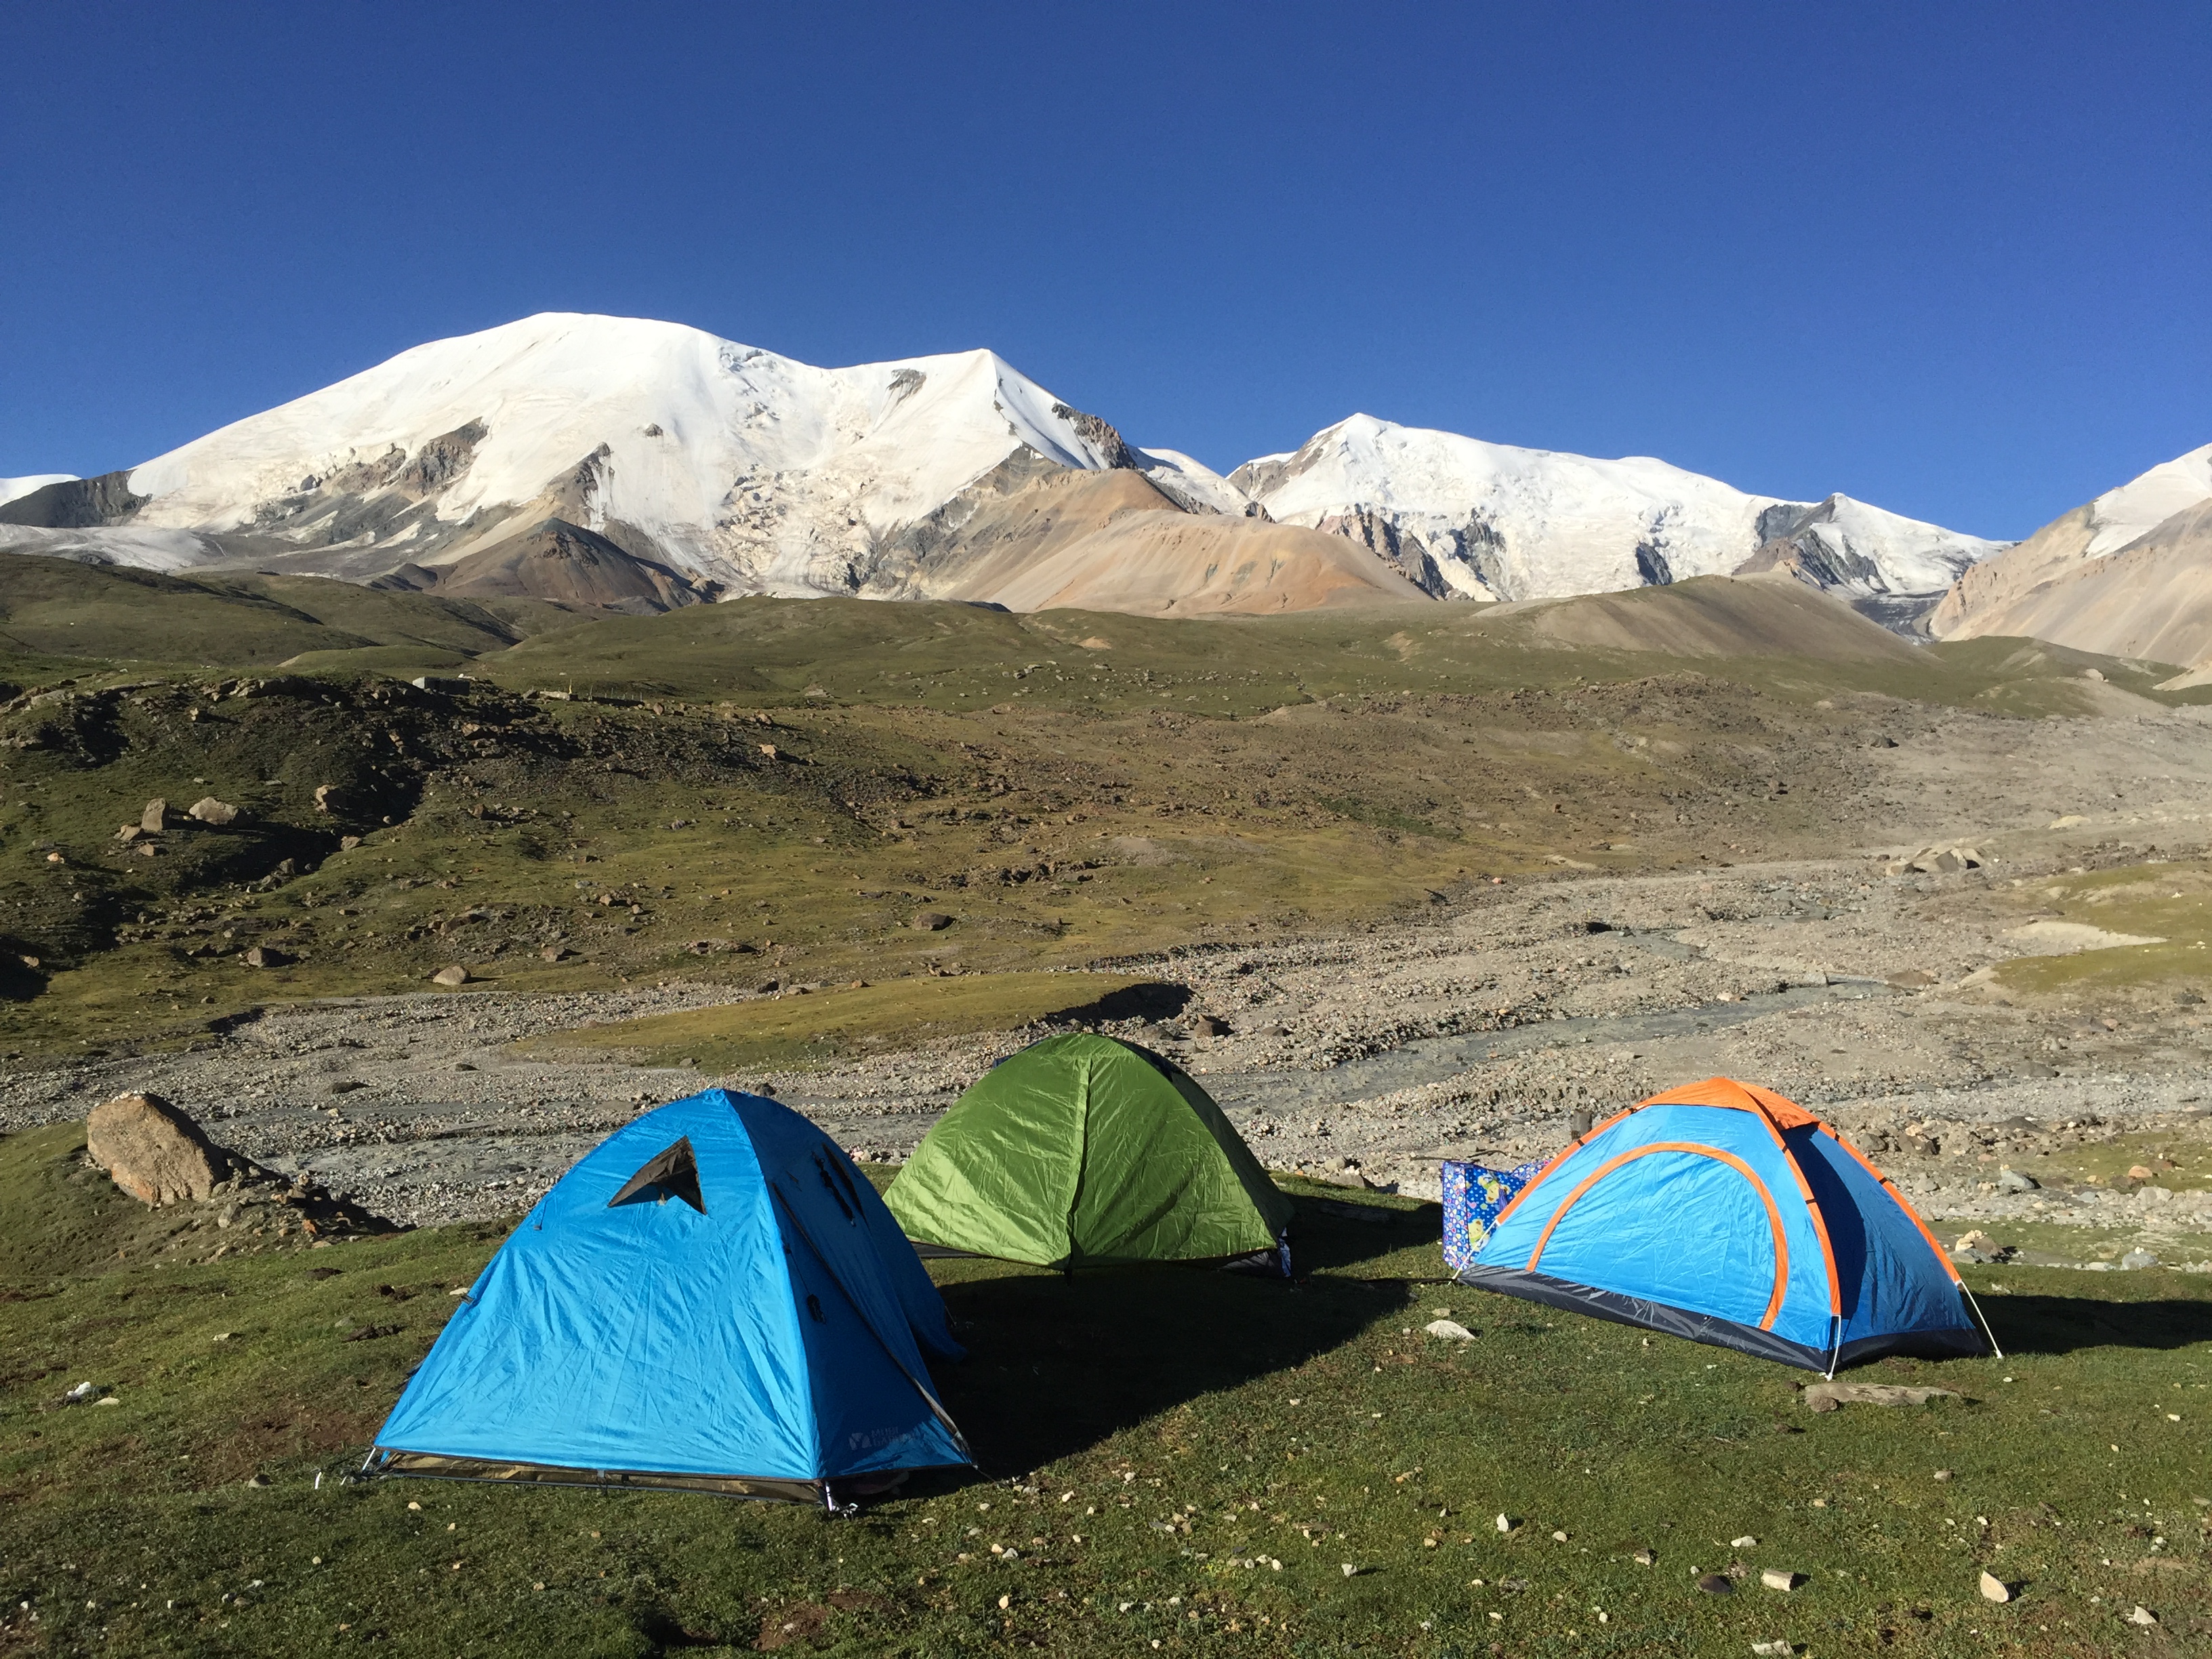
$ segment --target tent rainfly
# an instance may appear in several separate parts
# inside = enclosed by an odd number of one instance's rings
[[[1216,1261],[1288,1273],[1291,1206],[1206,1091],[1173,1064],[1141,1047],[1097,1034],[1048,1036],[1000,1062],[963,1095],[925,1138],[884,1195],[890,1211],[921,1247],[1066,1269],[1153,1261]]]
[[[1499,1216],[1460,1280],[1471,1285],[1740,1351],[1832,1376],[1838,1366],[1893,1353],[1936,1357],[1979,1354],[1995,1350],[1954,1266],[1891,1182],[1828,1124],[1775,1092],[1717,1077],[1655,1096],[1596,1126],[1547,1163]]]
[[[834,1504],[839,1493],[878,1488],[907,1469],[970,1462],[967,1445],[935,1395],[920,1350],[957,1358],[939,1293],[877,1194],[840,1149],[799,1115],[761,1097],[713,1090],[646,1113],[586,1155],[542,1198],[466,1294],[380,1432],[368,1467],[381,1473],[591,1486],[659,1487]]]

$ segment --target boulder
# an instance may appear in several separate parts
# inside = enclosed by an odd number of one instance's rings
[[[954,918],[947,914],[933,910],[921,912],[914,916],[909,925],[915,930],[933,932],[944,930],[952,925]]]
[[[441,969],[430,976],[432,982],[444,987],[458,987],[470,982],[471,976],[465,966],[453,964]]]
[[[228,1157],[209,1141],[192,1118],[156,1095],[133,1093],[115,1097],[93,1109],[87,1125],[87,1151],[92,1161],[108,1172],[119,1188],[144,1203],[156,1205],[206,1198],[229,1173]]]
[[[314,804],[318,810],[328,813],[341,813],[349,807],[349,792],[338,785],[325,783],[317,786],[313,795]]]
[[[142,812],[140,828],[144,833],[159,834],[165,830],[167,805],[165,799],[157,798],[147,803]]]
[[[210,796],[193,804],[188,810],[188,816],[199,822],[214,826],[227,826],[235,822],[240,813],[236,806]]]
[[[276,947],[258,945],[246,950],[242,956],[246,966],[256,969],[267,969],[286,965],[291,959],[284,951]]]
[[[2038,1190],[2039,1183],[2033,1177],[2008,1167],[2000,1167],[1996,1183],[2000,1191],[2010,1194],[2025,1193]]]

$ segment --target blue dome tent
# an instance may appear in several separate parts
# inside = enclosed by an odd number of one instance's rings
[[[1656,1095],[1589,1130],[1546,1165],[1502,1212],[1459,1280],[1473,1285],[1720,1346],[1831,1375],[1841,1365],[1890,1354],[1960,1356],[1995,1352],[1958,1273],[1929,1231],[1884,1176],[1822,1121],[1773,1091],[1717,1078]]]
[[[609,1137],[566,1172],[502,1246],[449,1322],[380,1431],[368,1467],[380,1473],[611,1486],[662,1487],[834,1504],[834,1492],[886,1485],[902,1470],[970,1462],[966,1443],[936,1396],[919,1348],[957,1358],[938,1291],[876,1193],[837,1146],[803,1117],[769,1099],[714,1089],[652,1111]]]

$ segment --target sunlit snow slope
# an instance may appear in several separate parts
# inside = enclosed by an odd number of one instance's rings
[[[1811,505],[1755,495],[1649,457],[1608,460],[1498,444],[1357,415],[1317,434],[1294,453],[1262,457],[1236,470],[1228,480],[1277,520],[1351,535],[1397,562],[1418,580],[1424,560],[1435,570],[1431,588],[1484,599],[1522,599],[1600,592],[1738,571],[1765,550],[1759,568],[1785,565],[1806,579],[1859,598],[1933,600],[1966,566],[2002,545],[1903,518],[1840,495]]]
[[[314,554],[336,574],[364,575],[376,564],[449,562],[548,517],[558,517],[738,592],[852,592],[885,541],[1023,450],[1049,467],[1104,468],[1121,447],[1111,428],[1068,409],[988,351],[823,370],[674,324],[556,313],[416,348],[334,386],[220,429],[131,471],[127,488],[143,501],[131,524],[233,533]]]
[[[0,505],[18,499],[47,485],[74,481],[75,474],[44,474],[14,478],[0,477]]]

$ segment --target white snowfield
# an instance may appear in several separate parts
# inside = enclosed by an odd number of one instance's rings
[[[1965,566],[2003,545],[1943,530],[1837,495],[1816,507],[1746,494],[1717,480],[1646,457],[1608,460],[1492,443],[1440,431],[1402,427],[1362,414],[1322,431],[1294,453],[1262,457],[1236,470],[1229,478],[1280,522],[1321,527],[1364,512],[1419,540],[1455,590],[1475,598],[1514,599],[1561,597],[1735,571],[1769,538],[1789,533],[1802,514],[1822,519],[1807,531],[1832,551],[1864,562],[1867,587],[1902,595],[1940,592]]]
[[[2080,556],[2086,559],[2100,557],[2125,547],[2170,517],[2212,498],[2212,443],[2152,468],[2127,483],[2096,497],[2087,506],[2091,537]]]
[[[1899,515],[1837,493],[1820,504],[1791,533],[1798,538],[1814,540],[1843,562],[1863,561],[1877,568],[1889,592],[1912,594],[1939,592],[1949,586],[1963,569],[2002,550],[2009,544],[1972,537]]]
[[[1188,455],[1170,448],[1133,448],[1132,453],[1147,477],[1173,500],[1194,510],[1208,510],[1233,516],[1246,515],[1252,505],[1251,499],[1225,477]]]
[[[0,505],[19,498],[49,484],[74,481],[77,475],[57,473],[9,478],[0,477]]]
[[[1225,477],[1175,449],[1129,450],[1105,421],[1076,412],[987,349],[826,370],[672,323],[550,313],[416,348],[313,394],[227,426],[131,470],[127,487],[146,501],[124,525],[64,533],[0,526],[0,549],[175,568],[279,557],[288,568],[366,580],[408,562],[447,565],[558,515],[737,593],[881,593],[880,573],[904,567],[927,591],[927,556],[955,543],[982,497],[1053,469],[1133,466],[1188,511],[1257,516],[1349,534],[1435,591],[1484,599],[1551,598],[1734,571],[1777,536],[1821,555],[1797,562],[1800,574],[1859,596],[1929,595],[1999,545],[1904,519],[1838,495],[1820,504],[1781,503],[1646,457],[1606,460],[1502,445],[1354,416],[1289,453],[1250,461]],[[1417,550],[1434,560],[1437,579],[1422,576]]]
[[[464,471],[436,495],[436,520],[451,526],[487,512],[512,532],[532,514],[511,514],[574,479],[582,523],[598,532],[617,520],[651,537],[671,562],[750,590],[805,593],[849,588],[843,569],[882,537],[935,509],[1025,444],[1059,465],[1103,468],[1109,457],[1054,407],[1058,401],[987,350],[825,370],[666,322],[549,313],[468,337],[427,343],[319,392],[222,428],[135,469],[128,486],[149,500],[133,523],[222,532],[270,528],[262,507],[477,423],[485,430]],[[453,543],[435,556],[458,559],[468,547]]]

